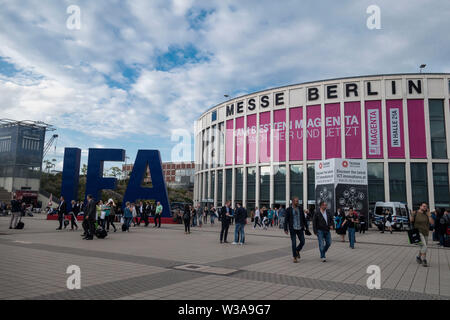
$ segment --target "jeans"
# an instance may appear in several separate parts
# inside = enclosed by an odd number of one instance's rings
[[[439,233],[438,236],[439,244],[442,246],[444,246],[445,238],[445,234],[443,233]]]
[[[296,230],[292,229],[290,230],[290,234],[292,245],[292,253],[294,258],[298,256],[297,253],[297,251],[301,251],[305,243],[304,232],[303,230]],[[297,236],[299,240],[299,244],[297,247],[296,240]]]
[[[328,231],[318,230],[317,236],[318,238],[320,254],[321,257],[320,258],[324,259],[326,258],[325,255],[327,251],[331,245],[331,235],[330,231]]]
[[[196,227],[197,223],[197,217],[195,214],[192,220],[192,227]]]
[[[215,218],[215,214],[212,213],[210,216],[210,220],[211,224],[214,224]]]
[[[125,217],[124,220],[124,222],[126,226],[126,230],[129,230],[131,222],[133,219],[132,217]]]
[[[354,248],[355,238],[355,228],[348,228],[348,235],[351,249],[352,248]]]
[[[244,230],[245,224],[241,223],[236,223],[235,227],[235,231],[234,242],[239,242],[243,244],[245,241],[245,234]]]

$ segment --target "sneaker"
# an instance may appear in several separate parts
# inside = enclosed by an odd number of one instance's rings
[[[428,267],[427,261],[425,258],[422,263],[422,264],[424,267]]]
[[[322,262],[326,262],[326,258],[322,258]]]
[[[418,255],[416,258],[416,262],[419,264],[422,264],[422,260]]]
[[[239,243],[236,242],[232,242],[232,245],[237,245]]]
[[[294,259],[293,257],[293,263],[298,263],[298,260],[296,256]]]
[[[245,244],[243,243],[239,243],[240,246],[243,246]]]

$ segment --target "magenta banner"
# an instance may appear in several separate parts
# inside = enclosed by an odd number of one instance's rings
[[[225,164],[228,165],[232,165],[233,159],[233,135],[234,137],[233,130],[233,120],[227,120],[226,123],[226,136],[225,134],[226,141],[225,160]]]
[[[409,143],[410,149],[410,158],[426,158],[426,144],[424,112],[424,100],[420,99],[411,99],[407,100],[408,120]]]
[[[360,102],[346,102],[344,105],[345,131],[345,158],[354,159],[361,159],[362,157],[361,117],[361,107]]]
[[[405,158],[404,139],[403,116],[403,112],[402,99],[396,100],[386,100],[386,114],[387,132],[387,136],[388,158]]]
[[[259,162],[262,163],[270,162],[270,136],[271,132],[270,117],[270,112],[260,113],[259,138]]]
[[[321,129],[321,106],[319,105],[307,106],[307,160],[319,160],[322,158]]]
[[[367,158],[383,158],[383,148],[382,129],[381,106],[381,101],[378,100],[374,101],[365,101],[366,127],[366,153]]]
[[[286,111],[287,110],[283,109],[274,111],[274,123],[273,128],[274,132],[273,137],[274,135],[273,145],[274,143],[273,150],[273,162],[282,162],[286,161]]]
[[[325,147],[326,159],[333,158],[341,158],[341,132],[340,109],[340,103],[334,103],[332,104],[325,104]]]
[[[244,164],[244,150],[245,136],[244,121],[244,117],[235,118],[235,164]]]
[[[289,117],[290,121],[289,126],[289,136],[290,142],[289,147],[290,161],[296,161],[303,160],[303,111],[301,106],[296,108],[291,108]]]
[[[257,121],[256,114],[251,115],[247,116],[247,152],[246,150],[247,155],[246,160],[247,158],[247,164],[252,164],[256,163],[257,141]]]

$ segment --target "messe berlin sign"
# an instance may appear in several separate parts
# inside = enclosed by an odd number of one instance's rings
[[[138,200],[152,200],[159,201],[163,207],[162,217],[171,217],[171,212],[167,190],[163,174],[160,153],[158,150],[139,150],[136,159],[124,197],[122,207],[127,201],[134,202]],[[125,150],[121,149],[89,149],[85,197],[90,194],[98,201],[101,197],[101,191],[108,189],[112,190],[116,189],[117,179],[110,177],[107,178],[103,177],[103,169],[105,161],[114,161],[125,162]],[[78,200],[78,190],[81,154],[81,149],[77,148],[65,148],[62,182],[61,194],[65,199],[70,211],[70,200]],[[141,185],[147,171],[149,167],[152,183],[152,187],[144,187]]]

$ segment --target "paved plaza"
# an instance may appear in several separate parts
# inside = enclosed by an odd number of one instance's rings
[[[306,237],[306,243],[299,264],[292,263],[290,238],[277,228],[266,230],[254,230],[250,224],[246,226],[246,244],[242,246],[232,245],[235,227],[230,225],[229,244],[219,244],[219,224],[193,228],[191,235],[185,235],[183,225],[163,225],[160,229],[140,227],[132,228],[130,233],[110,232],[105,240],[83,241],[80,236],[81,231],[56,231],[57,221],[46,221],[44,216],[25,218],[25,230],[9,230],[9,218],[0,217],[0,299],[101,299],[138,300],[142,299],[183,300],[279,300],[388,299],[450,299],[450,249],[439,248],[431,241],[428,256],[430,267],[425,268],[417,264],[415,259],[418,249],[413,245],[409,245],[405,231],[381,234],[373,229],[364,235],[357,234],[357,241],[355,250],[349,248],[348,242],[342,243],[334,233],[326,264],[319,259],[317,238],[313,236]],[[66,271],[69,265],[78,265],[81,270],[81,290],[68,290],[66,284],[69,275]],[[381,289],[367,289],[368,265],[378,265],[381,269]]]

